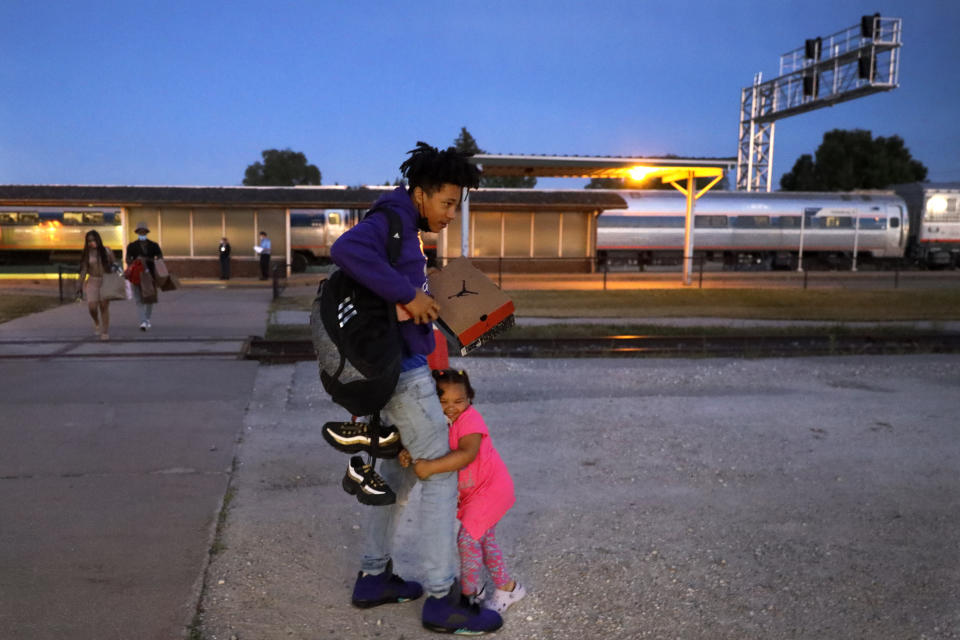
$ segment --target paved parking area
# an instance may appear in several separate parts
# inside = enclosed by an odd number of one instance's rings
[[[498,639],[663,638],[693,639],[960,638],[960,442],[957,437],[960,355],[741,360],[563,360],[454,359],[453,365],[468,369],[477,389],[476,403],[514,477],[519,500],[497,529],[508,562],[531,594],[508,612]],[[339,488],[347,457],[327,446],[317,432],[323,421],[344,415],[322,395],[312,363],[259,367],[233,484],[236,490],[223,541],[226,547],[209,568],[203,629],[209,639],[432,638],[419,624],[419,602],[359,611],[348,606],[366,510]],[[417,578],[416,491],[399,534],[396,563],[402,575]]]

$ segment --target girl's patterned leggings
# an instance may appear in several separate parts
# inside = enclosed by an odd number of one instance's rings
[[[465,528],[461,526],[458,535],[458,544],[461,566],[460,574],[462,593],[469,595],[475,594],[483,584],[482,568],[485,566],[492,580],[497,588],[502,588],[511,582],[504,563],[501,552],[495,538],[495,526],[488,529],[478,541],[472,538]]]

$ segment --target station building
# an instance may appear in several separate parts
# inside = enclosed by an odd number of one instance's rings
[[[124,246],[135,239],[135,225],[143,220],[151,230],[150,238],[160,244],[171,271],[185,277],[215,277],[219,274],[218,249],[221,237],[230,238],[234,276],[252,277],[258,274],[258,260],[252,247],[258,243],[260,231],[266,231],[272,243],[273,262],[291,267],[299,250],[291,225],[291,212],[302,210],[337,210],[354,212],[355,218],[368,209],[387,187],[217,187],[33,185],[0,185],[0,207],[10,211],[56,207],[74,213],[65,224],[90,225],[82,212],[107,209],[119,212],[119,229],[115,231],[116,243]],[[439,261],[467,254],[481,270],[510,272],[590,272],[595,266],[597,217],[605,210],[626,208],[626,202],[616,192],[603,190],[481,189],[471,192],[461,216],[435,238],[425,238],[425,245],[434,245]],[[607,177],[622,175],[625,168],[644,162],[679,166],[703,160],[484,155],[474,157],[488,175]],[[724,159],[714,164],[728,168],[731,159]],[[82,249],[82,233],[78,227],[79,241],[71,241]],[[4,251],[11,247],[0,241]]]

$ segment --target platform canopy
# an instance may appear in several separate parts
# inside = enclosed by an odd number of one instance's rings
[[[735,170],[737,158],[689,158],[673,157],[661,158],[639,157],[517,155],[478,154],[471,157],[471,161],[479,165],[486,176],[519,176],[585,178],[619,178],[632,177],[636,180],[640,174],[649,177],[660,177],[674,171],[697,170],[697,177],[715,176],[719,172]]]
[[[556,156],[476,154],[470,160],[481,167],[484,175],[491,176],[556,177],[581,178],[629,178],[639,182],[648,179],[658,178],[665,184],[670,184],[684,194],[687,200],[685,222],[683,272],[684,285],[690,285],[693,257],[693,213],[695,201],[722,179],[725,171],[733,171],[736,165],[737,158],[684,158],[676,157],[658,158],[595,156]],[[711,178],[710,182],[697,191],[696,178]],[[464,216],[469,217],[469,202],[464,208]],[[467,255],[465,247],[463,255]]]

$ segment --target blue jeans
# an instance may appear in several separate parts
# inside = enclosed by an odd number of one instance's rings
[[[457,576],[459,560],[456,548],[456,512],[458,493],[456,472],[433,475],[422,483],[420,533],[421,555],[424,562],[424,588],[428,595],[438,597],[446,595]],[[381,413],[385,423],[395,425],[400,432],[403,443],[413,458],[437,458],[449,452],[449,430],[436,391],[435,383],[427,365],[402,373],[393,395]],[[369,523],[363,549],[362,571],[372,574],[383,573],[389,560],[394,534],[408,496],[417,479],[411,468],[403,469],[395,458],[380,462],[379,473],[397,494],[397,503],[388,507],[368,507]]]
[[[139,285],[132,285],[132,289],[139,316],[140,323],[149,322],[152,314],[153,303],[143,303],[141,292]]]

